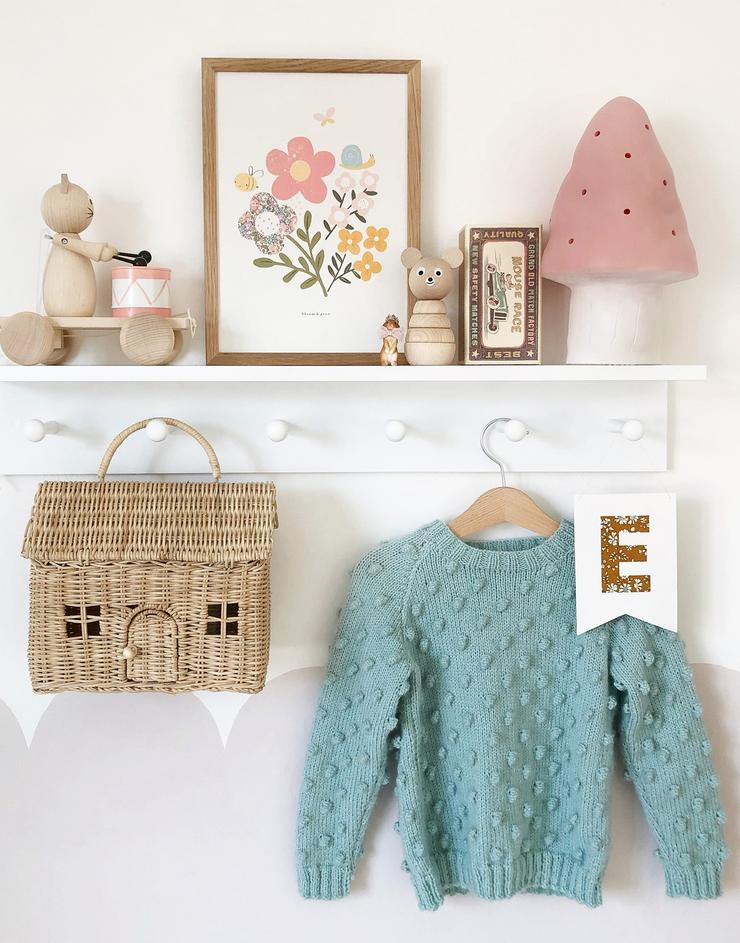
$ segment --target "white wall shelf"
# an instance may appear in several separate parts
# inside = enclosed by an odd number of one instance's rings
[[[94,474],[105,447],[117,432],[136,420],[157,415],[175,416],[195,426],[215,445],[225,474],[444,472],[492,472],[495,468],[479,449],[479,433],[489,420],[502,416],[520,419],[531,432],[521,441],[511,442],[505,435],[492,433],[487,444],[512,472],[653,472],[667,469],[668,386],[671,381],[700,380],[707,374],[703,366],[666,365],[650,366],[504,365],[432,367],[335,367],[67,366],[49,367],[0,367],[0,474],[55,476]],[[189,437],[176,433],[156,444],[142,434],[129,439],[115,457],[112,474],[204,474],[207,470],[204,457]],[[616,431],[628,419],[645,433],[636,442]]]
[[[291,383],[300,382],[323,383],[473,383],[477,384],[523,382],[634,382],[700,380],[706,379],[706,367],[701,365],[528,365],[480,364],[482,365],[436,367],[322,366],[227,366],[175,365],[156,367],[130,366],[0,366],[0,382],[25,383],[79,383],[83,382],[182,383],[186,382],[235,383]]]

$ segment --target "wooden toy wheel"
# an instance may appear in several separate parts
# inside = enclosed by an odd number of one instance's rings
[[[15,314],[5,320],[0,331],[0,346],[8,359],[20,365],[28,366],[57,361],[49,360],[55,355],[56,331],[49,319],[34,312],[25,311]]]
[[[124,320],[120,333],[120,346],[126,357],[134,363],[141,365],[159,365],[169,363],[176,355],[179,349],[178,343],[181,340],[166,318],[156,314],[146,313]]]

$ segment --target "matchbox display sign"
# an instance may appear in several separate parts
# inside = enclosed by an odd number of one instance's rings
[[[577,618],[577,635],[621,616],[628,615],[671,631],[677,631],[677,571],[675,494],[612,494],[608,495],[578,495],[575,500],[575,551]]]
[[[465,328],[465,362],[469,364],[498,362],[513,363],[540,363],[540,275],[541,227],[469,227],[461,232],[461,248],[464,254],[464,268],[460,278],[460,306]]]

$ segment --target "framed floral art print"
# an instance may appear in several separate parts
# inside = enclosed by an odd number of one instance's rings
[[[406,274],[399,257],[404,247],[420,243],[420,62],[416,60],[331,60],[203,59],[203,105],[206,331],[206,355],[208,364],[358,364],[378,362],[378,329],[389,313],[402,317],[409,307]]]

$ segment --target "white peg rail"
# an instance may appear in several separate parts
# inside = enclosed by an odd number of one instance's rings
[[[507,415],[514,424],[487,438],[488,446],[511,472],[658,472],[667,469],[667,387],[670,380],[704,379],[704,367],[680,366],[633,367],[509,366],[423,368],[339,367],[57,367],[0,367],[0,473],[46,476],[94,475],[106,445],[122,428],[145,417],[175,416],[198,428],[213,443],[225,474],[412,472],[495,472],[495,468],[478,447],[482,427],[493,418]],[[117,451],[110,474],[207,474],[202,454],[187,436],[168,435],[161,440],[155,423],[148,435],[133,436]],[[29,421],[42,417],[44,424],[57,423],[58,433],[33,442],[26,438]]]

